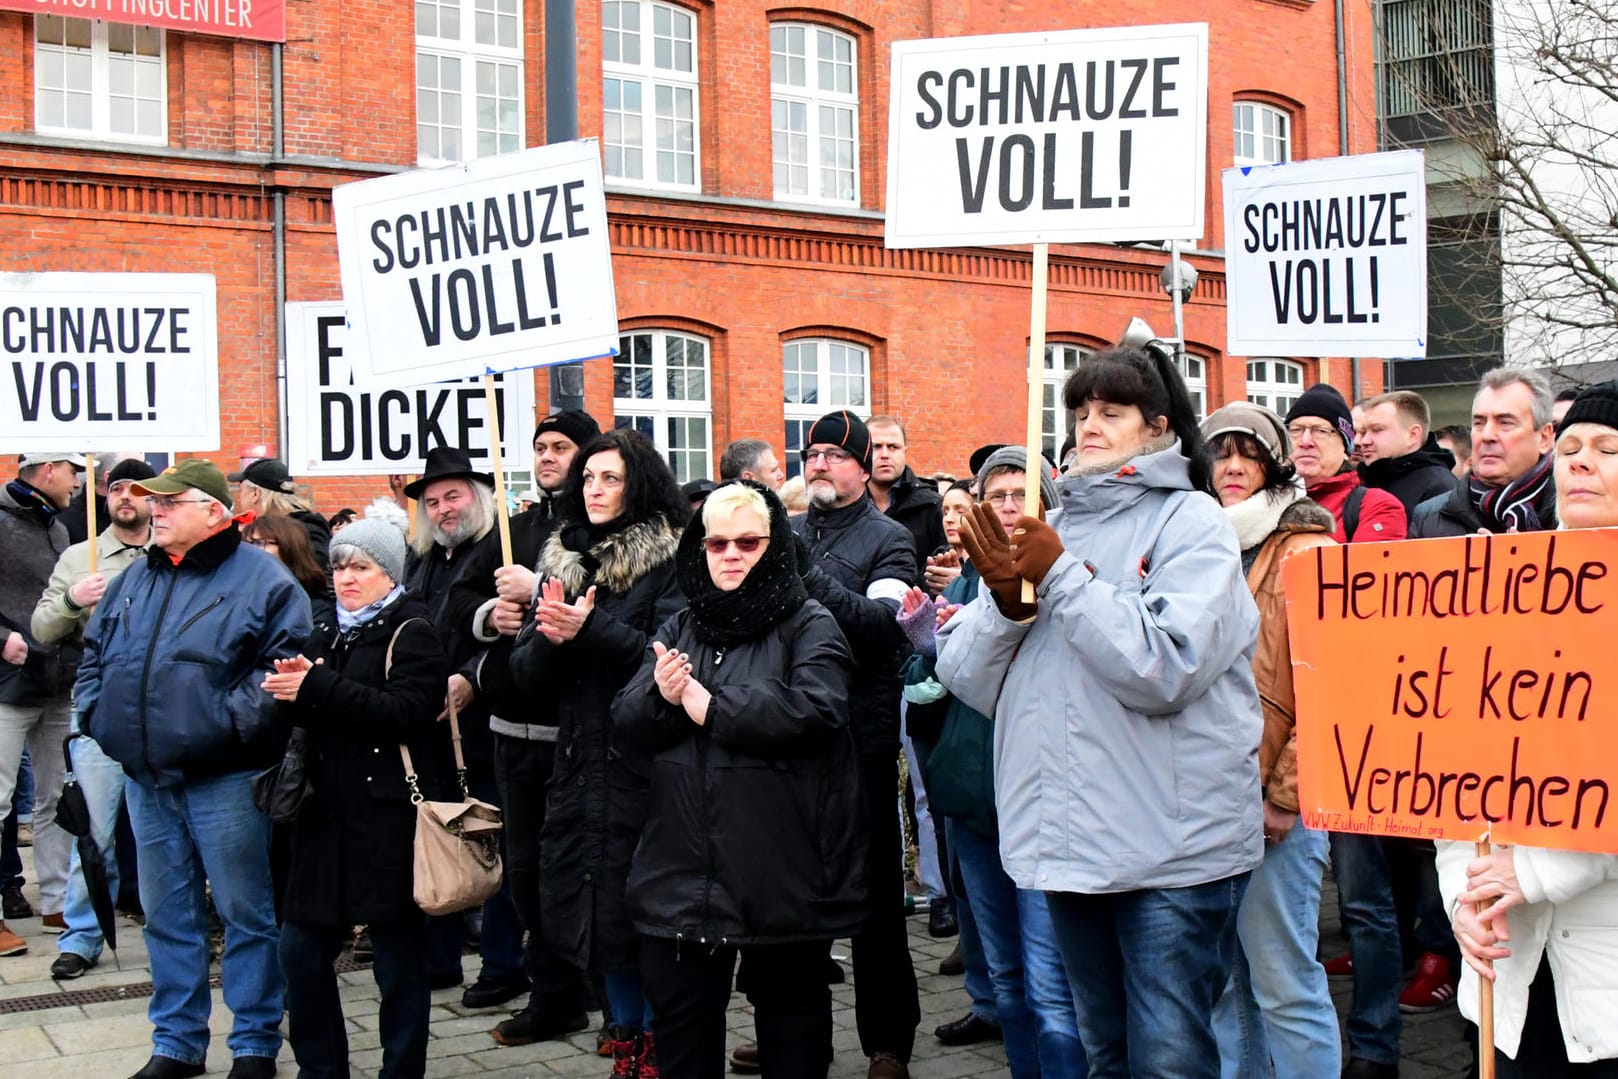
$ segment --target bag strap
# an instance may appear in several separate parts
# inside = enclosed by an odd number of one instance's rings
[[[458,710],[453,697],[448,697],[448,705],[457,777],[464,801],[470,798],[466,780],[466,771],[458,719]],[[420,804],[425,800],[419,789],[418,776],[406,743],[400,742],[399,747],[412,804]],[[427,621],[420,618],[411,618],[400,624],[388,646],[385,662],[385,679],[391,672],[393,649],[402,630],[413,621]]]
[[[1342,521],[1345,533],[1345,542],[1353,542],[1355,534],[1358,530],[1361,506],[1365,498],[1366,488],[1357,485],[1350,493],[1345,503]]]

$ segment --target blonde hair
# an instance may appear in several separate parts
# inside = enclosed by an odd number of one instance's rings
[[[789,514],[805,513],[808,508],[808,497],[806,481],[801,474],[787,480],[777,493],[784,506]]]
[[[259,492],[258,513],[262,515],[290,515],[297,512],[312,512],[312,505],[292,494],[261,487],[249,480],[244,479],[240,481],[242,487],[251,488]]]
[[[768,531],[771,524],[768,504],[760,493],[744,484],[736,483],[722,486],[709,495],[702,507],[702,523],[705,531],[711,531],[715,524],[730,520],[736,513],[746,510],[755,513]]]

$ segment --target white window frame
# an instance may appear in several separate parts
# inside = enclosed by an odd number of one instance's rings
[[[702,182],[698,15],[694,10],[660,0],[603,0],[603,120],[602,143],[604,176],[609,185],[663,190],[700,191]],[[609,7],[615,17],[634,10],[638,25],[630,30],[608,24]],[[639,153],[639,176],[628,174],[629,153]],[[690,158],[690,180],[678,177],[681,158]],[[624,129],[632,119],[639,124],[639,140],[632,140]],[[624,97],[628,87],[634,86],[640,102],[633,108]],[[658,33],[659,15],[668,15],[669,34]],[[689,124],[689,149],[681,144],[680,128]],[[659,63],[658,45],[667,42],[667,63]],[[624,59],[630,37],[634,37],[634,58]],[[663,178],[663,165],[672,166],[674,179]],[[679,114],[683,101],[689,100],[689,118]],[[659,104],[660,94],[668,97],[667,108]],[[682,27],[690,29],[688,37],[679,33]]]
[[[1233,104],[1233,163],[1237,168],[1281,163],[1292,160],[1292,115],[1284,109],[1260,101],[1242,100]]]
[[[1247,360],[1246,398],[1248,402],[1264,406],[1284,417],[1304,391],[1304,371],[1301,364],[1279,358],[1261,357]]]
[[[416,22],[415,78],[417,162],[424,167],[460,163],[522,149],[525,142],[525,93],[523,0],[416,0],[413,11]],[[447,11],[455,12],[455,34],[441,34],[437,25],[426,31],[423,16],[430,12],[440,16]],[[442,132],[453,129],[459,137],[458,153],[443,152]],[[423,85],[423,65],[435,65],[434,85]],[[430,147],[424,137],[424,128],[439,133],[439,146]],[[458,65],[457,79],[443,80],[444,64]],[[452,99],[459,115],[445,121],[443,111]],[[514,117],[502,107],[509,102],[515,105]],[[430,102],[436,117],[426,120]],[[482,144],[487,135],[491,145]]]
[[[841,206],[860,206],[860,120],[858,40],[852,35],[814,23],[776,21],[770,25],[772,166],[775,200]],[[797,190],[792,171],[803,170],[803,190]],[[801,110],[802,128],[792,123],[792,110]],[[845,75],[847,90],[836,87]],[[824,159],[829,151],[833,159],[829,167]],[[788,170],[783,187],[782,169]],[[835,193],[825,194],[829,183]],[[846,58],[838,54],[846,48]]]
[[[1095,349],[1069,342],[1048,342],[1044,347],[1042,406],[1042,451],[1051,462],[1060,468],[1058,453],[1068,434],[1068,411],[1062,403],[1063,388],[1071,374],[1088,358],[1095,354]]]
[[[633,428],[650,437],[668,461],[677,479],[682,483],[701,478],[712,478],[715,466],[713,455],[712,386],[712,346],[708,338],[676,330],[638,329],[622,332],[619,341],[619,355],[614,358],[614,428]],[[675,395],[670,384],[672,351],[676,343],[683,354],[693,346],[701,348],[701,376],[700,397]],[[631,379],[642,366],[650,376],[650,396],[620,396],[621,380],[627,368]],[[644,365],[636,362],[635,341],[638,336],[649,339],[649,355]],[[692,425],[701,423],[701,441],[691,439]],[[677,444],[676,427],[684,431],[686,444]],[[689,371],[693,365],[684,362],[675,368]]]
[[[35,130],[40,134],[162,146],[168,143],[167,102],[168,98],[167,39],[164,30],[43,13],[35,15],[34,45],[35,77]],[[113,130],[112,98],[133,98],[138,113],[141,101],[156,103],[160,131],[154,134]],[[114,62],[131,65],[133,82],[138,82],[140,69],[155,67],[159,74],[156,97],[142,97],[132,88],[130,93],[114,95],[112,88]],[[88,23],[91,35],[89,50],[40,40],[40,32],[47,24]],[[130,33],[135,43],[143,36],[156,34],[157,53],[156,57],[122,53],[116,62],[108,41],[116,26],[118,33]],[[89,127],[67,125],[65,95],[89,96],[91,113]],[[90,84],[88,90],[68,86],[67,69],[75,59],[82,59],[88,51]],[[44,123],[42,109],[47,93],[64,94],[63,124]],[[47,56],[61,56],[62,86],[43,87]]]
[[[800,452],[809,427],[819,418],[834,410],[844,408],[864,419],[871,415],[871,373],[869,348],[852,341],[826,337],[806,337],[782,342],[784,434],[783,461],[789,478],[802,473]],[[803,391],[803,375],[813,373],[814,386],[810,394]],[[793,379],[798,385],[798,400],[792,400]],[[857,361],[857,370],[849,370],[852,361]]]
[[[1196,411],[1198,421],[1207,417],[1207,382],[1206,377],[1209,358],[1189,351],[1176,350],[1174,365],[1182,377]]]

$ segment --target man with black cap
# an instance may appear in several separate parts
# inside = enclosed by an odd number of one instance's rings
[[[532,609],[535,580],[532,568],[558,520],[556,505],[578,450],[601,433],[595,418],[585,411],[565,410],[546,416],[536,428],[533,444],[538,501],[511,522],[513,564],[505,566],[498,536],[490,535],[479,545],[466,572],[454,586],[449,615],[484,649],[472,664],[478,698],[490,708],[494,773],[505,818],[505,883],[527,935],[522,971],[498,977],[485,972],[462,999],[470,1007],[492,1007],[529,992],[527,1005],[490,1031],[499,1044],[520,1045],[562,1036],[585,1026],[581,983],[576,971],[548,948],[541,928],[539,894],[539,836],[545,817],[548,782],[554,768],[557,727],[548,701],[519,693],[508,675],[512,642]]]
[[[907,588],[920,583],[914,544],[908,530],[879,511],[867,493],[873,462],[871,436],[863,420],[845,409],[818,418],[808,433],[801,459],[810,499],[809,512],[792,522],[800,545],[800,568],[808,594],[831,610],[857,658],[850,698],[850,722],[859,750],[866,803],[868,920],[853,940],[856,1022],[863,1052],[870,1058],[869,1079],[906,1079],[920,1013],[903,906],[903,865],[896,797],[899,747],[900,654],[907,646],[896,617]]]
[[[209,1041],[208,922],[204,878],[225,928],[222,992],[233,1017],[231,1079],[271,1077],[282,1041],[283,993],[269,854],[270,824],[252,799],[252,778],[275,761],[274,700],[259,685],[276,660],[294,657],[312,628],[308,594],[279,560],[243,544],[232,517],[232,497],[225,476],[207,460],[188,459],[132,486],[133,494],[149,497],[153,547],[108,585],[85,630],[84,654],[73,691],[81,722],[107,755],[124,767],[131,823],[140,849],[141,893],[153,987],[148,1013],[154,1027],[152,1057],[133,1079],[176,1079],[203,1074]]]
[[[285,515],[301,524],[307,531],[312,551],[322,571],[329,575],[329,548],[331,531],[328,521],[297,495],[296,484],[284,462],[267,456],[254,461],[239,472],[231,473],[228,478],[231,482],[239,484],[236,501],[236,513],[260,516]]]
[[[82,647],[83,631],[111,581],[145,555],[151,538],[150,509],[144,497],[133,492],[135,483],[155,478],[155,472],[145,461],[135,457],[114,464],[106,477],[105,528],[96,539],[96,571],[90,572],[88,541],[72,544],[60,556],[46,588],[31,617],[33,635],[46,645],[69,640]],[[117,822],[124,795],[125,775],[117,762],[105,755],[91,737],[83,736],[72,741],[72,768],[89,810],[95,843],[103,853],[112,900],[120,891],[119,867],[114,848]],[[84,874],[80,871],[78,849],[73,847],[67,882],[63,933],[58,942],[59,954],[50,972],[57,981],[77,978],[97,963],[104,943]]]
[[[78,488],[85,462],[76,454],[46,452],[20,455],[17,478],[0,489],[0,636],[4,643],[0,650],[0,807],[10,807],[25,743],[29,751],[35,778],[35,866],[40,885],[42,910],[48,927],[60,925],[71,839],[55,822],[55,808],[64,780],[62,742],[68,733],[72,672],[79,655],[77,646],[50,647],[32,635],[31,615],[69,538],[60,516]],[[0,956],[25,953],[27,945],[0,922]]]
[[[1347,463],[1354,446],[1355,428],[1350,408],[1340,392],[1328,384],[1322,383],[1309,388],[1294,404],[1286,416],[1287,432],[1293,443],[1292,465],[1305,483],[1309,497],[1333,515],[1337,522],[1336,542],[1383,542],[1405,538],[1406,510],[1392,494],[1362,487],[1360,477]]]

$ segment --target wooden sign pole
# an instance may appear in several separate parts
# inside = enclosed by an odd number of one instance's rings
[[[1048,243],[1034,243],[1031,279],[1032,288],[1028,360],[1025,496],[1024,514],[1039,517],[1041,471],[1043,467],[1042,448],[1042,432],[1045,340],[1048,280]],[[1022,598],[1025,603],[1036,602],[1033,582],[1023,581]]]
[[[486,372],[483,379],[492,441],[492,457],[497,518],[502,554],[502,565],[509,566],[513,564],[513,552],[503,464],[503,434],[500,414],[498,409],[494,373]]]
[[[85,473],[84,488],[86,495],[88,574],[97,573],[97,527],[95,482],[96,484],[96,456],[92,453],[88,453],[84,455],[86,468]]]
[[[1479,1079],[1495,1079],[1494,1014],[1494,981],[1479,977],[1478,1025],[1479,1029]],[[1492,849],[1490,839],[1476,842],[1475,853],[1480,858],[1489,856]],[[1479,915],[1486,910],[1489,904],[1481,902],[1474,906]]]

